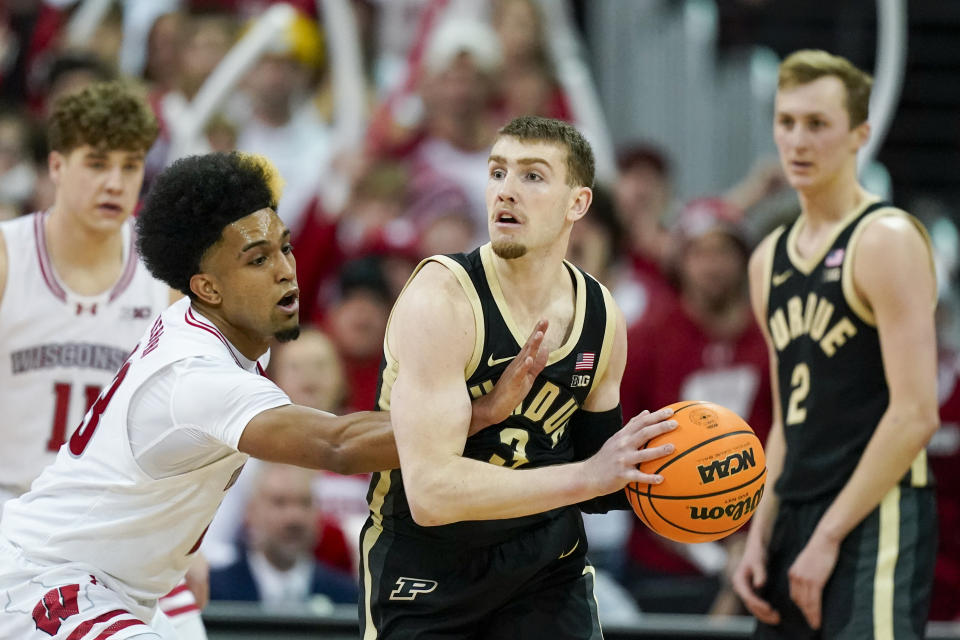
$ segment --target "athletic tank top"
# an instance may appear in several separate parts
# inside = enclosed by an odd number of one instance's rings
[[[108,386],[138,340],[169,303],[169,287],[151,276],[137,254],[133,226],[128,220],[123,227],[125,267],[113,287],[96,296],[79,296],[60,281],[47,250],[44,223],[47,213],[40,212],[0,223],[8,260],[7,278],[0,303],[0,428],[4,444],[0,448],[0,485],[11,495],[23,494],[45,466],[53,462],[62,443],[67,440],[104,387]]]
[[[575,284],[576,298],[573,325],[568,339],[549,355],[548,362],[521,405],[502,423],[489,427],[467,438],[463,456],[516,469],[534,468],[573,461],[574,450],[568,427],[570,419],[583,404],[596,380],[602,377],[608,362],[615,332],[616,317],[610,293],[592,277],[570,263],[565,262],[566,271]],[[474,399],[490,391],[513,357],[518,354],[527,337],[512,320],[492,264],[493,252],[487,243],[471,253],[429,257],[419,265],[411,280],[427,262],[441,263],[456,276],[473,306],[477,338],[472,357],[465,372],[465,385]],[[398,533],[471,545],[489,544],[512,537],[516,532],[557,516],[566,507],[549,512],[516,518],[482,521],[468,521],[433,527],[421,527],[413,521],[406,498],[400,470],[376,472],[371,479],[368,499],[374,524]],[[378,394],[378,410],[389,410],[390,392],[398,371],[398,364],[385,344]]]
[[[858,295],[853,282],[853,258],[861,232],[871,221],[883,216],[907,217],[927,237],[922,225],[908,214],[883,202],[873,202],[849,214],[818,253],[806,259],[798,255],[795,246],[803,219],[776,230],[765,285],[767,327],[776,353],[776,374],[787,450],[782,471],[775,488],[780,499],[805,501],[837,493],[847,483],[889,403],[878,333],[872,311]],[[924,486],[929,482],[924,451],[902,481],[915,486]]]

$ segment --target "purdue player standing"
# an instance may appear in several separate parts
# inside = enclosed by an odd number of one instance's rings
[[[766,449],[769,479],[774,488],[756,512],[742,561],[734,577],[735,588],[759,622],[756,638],[923,638],[935,559],[935,503],[923,447],[938,427],[934,317],[936,289],[928,237],[917,221],[864,190],[856,178],[856,153],[868,139],[867,109],[872,79],[843,58],[809,50],[792,54],[780,65],[774,132],[783,168],[800,198],[801,214],[790,227],[777,229],[760,244],[749,264],[751,292],[757,319],[767,334],[776,414]]]
[[[589,145],[575,129],[560,121],[522,116],[501,129],[490,154],[486,197],[491,242],[467,255],[436,256],[419,265],[394,308],[387,332],[378,408],[391,410],[402,470],[374,474],[368,495],[371,513],[361,535],[363,599],[360,614],[364,638],[497,638],[512,637],[601,638],[579,508],[568,506],[594,499],[585,509],[629,508],[621,490],[627,482],[656,482],[661,478],[640,473],[637,463],[670,453],[672,444],[640,450],[649,439],[676,426],[668,410],[642,414],[623,427],[618,394],[627,351],[625,322],[609,293],[591,277],[563,260],[573,223],[585,215],[592,199],[593,159]],[[542,335],[547,366],[509,419],[468,438],[470,400],[489,391],[531,330]]]

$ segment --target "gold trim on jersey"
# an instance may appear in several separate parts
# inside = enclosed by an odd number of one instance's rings
[[[596,569],[588,563],[584,568],[581,575],[590,575],[592,579],[591,592],[594,602],[594,620],[598,626],[602,637],[602,625],[599,618],[599,604],[596,593]]]
[[[564,266],[573,274],[575,282],[575,312],[573,322],[573,326],[567,339],[558,349],[550,352],[546,366],[550,366],[568,356],[579,341],[585,319],[586,299],[586,288],[583,276],[579,270],[564,259]],[[493,263],[493,254],[491,244],[487,243],[480,248],[480,254],[486,278],[496,305],[506,325],[520,348],[525,344],[528,336],[524,334],[514,319],[504,296],[500,282]]]
[[[927,457],[926,449],[921,449],[911,465],[911,487],[925,487],[929,485],[929,481]]]
[[[438,255],[431,258],[447,267],[457,278],[466,295],[470,302],[473,312],[475,324],[475,340],[473,352],[470,360],[464,370],[465,379],[469,379],[476,370],[480,363],[484,344],[484,317],[480,299],[475,287],[468,273],[462,265],[448,256]]]
[[[396,381],[399,370],[399,363],[385,350],[385,366],[382,373],[382,378],[377,405],[381,411],[389,411],[391,407],[392,388]]]
[[[365,531],[362,542],[362,548],[364,571],[364,613],[366,621],[365,627],[364,640],[373,640],[377,638],[377,631],[373,623],[371,602],[372,592],[372,579],[370,571],[370,554],[382,531],[382,516],[381,512],[385,497],[390,487],[390,470],[380,472],[380,477],[374,490],[370,503],[372,525]]]
[[[591,394],[594,387],[604,376],[609,363],[617,326],[617,318],[616,305],[611,293],[604,285],[598,282],[604,298],[606,317],[606,321],[603,339],[596,369],[595,375],[591,383]]]
[[[422,268],[429,262],[436,262],[446,267],[456,277],[469,301],[472,307],[475,325],[475,342],[471,357],[464,369],[465,379],[469,379],[480,364],[483,347],[484,325],[482,306],[477,291],[465,268],[455,260],[445,255],[435,255],[422,260],[413,271],[400,293],[399,298]],[[393,365],[391,385],[395,381],[398,370],[397,361],[390,351],[387,339],[393,311],[391,310],[384,339],[384,354],[387,361],[388,369]],[[381,397],[381,409],[389,409],[389,397],[385,408]]]
[[[894,486],[885,496],[880,504],[879,517],[879,534],[876,569],[874,578],[873,619],[875,640],[893,640],[895,636],[893,622],[894,598],[894,574],[899,552],[900,512],[900,486]]]
[[[768,322],[768,313],[770,292],[774,275],[773,272],[776,249],[781,236],[786,229],[785,225],[782,225],[770,233],[770,240],[762,255],[763,263],[762,273],[764,274],[762,286],[763,286],[762,297],[762,317]]]
[[[842,273],[842,288],[844,297],[851,308],[865,323],[871,326],[876,326],[876,320],[873,312],[866,301],[858,294],[854,283],[853,260],[860,237],[870,222],[881,217],[893,216],[904,217],[914,225],[921,234],[926,244],[930,269],[936,280],[936,275],[930,238],[926,230],[920,221],[904,211],[893,207],[884,207],[866,216],[852,233],[847,245]],[[933,304],[937,304],[935,288]]]
[[[803,213],[792,226],[788,235],[786,245],[788,257],[794,267],[807,277],[823,259],[838,237],[849,225],[855,219],[867,208],[880,200],[874,196],[865,201],[861,206],[845,215],[835,226],[829,235],[812,254],[809,258],[805,258],[800,255],[796,247],[798,235],[806,223],[806,217]]]

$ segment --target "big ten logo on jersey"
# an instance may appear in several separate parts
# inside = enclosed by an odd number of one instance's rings
[[[152,307],[148,306],[131,306],[121,308],[121,319],[126,320],[145,320],[150,318],[153,314]]]
[[[556,447],[567,426],[569,420],[579,407],[579,403],[568,388],[562,387],[549,380],[538,379],[534,386],[521,404],[517,406],[500,431],[500,441],[512,450],[512,460],[493,453],[489,461],[495,464],[516,468],[528,462],[526,448],[530,433],[539,429],[550,437],[552,447]],[[471,386],[469,390],[471,395],[475,399],[490,392],[495,384],[491,379],[480,384]],[[512,421],[516,418],[523,418],[531,424],[525,425]]]
[[[777,350],[782,351],[793,341],[803,336],[807,336],[818,344],[826,356],[831,357],[852,337],[857,334],[857,328],[848,317],[844,316],[834,320],[835,305],[814,293],[809,293],[805,302],[798,296],[790,297],[784,307],[777,307],[769,316],[769,323],[772,339]]]
[[[576,388],[580,388],[589,386],[591,379],[591,375],[587,374],[573,374],[572,376],[571,387]]]

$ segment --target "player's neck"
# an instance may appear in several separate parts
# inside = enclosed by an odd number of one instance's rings
[[[841,220],[853,210],[859,208],[870,196],[857,181],[855,171],[849,171],[841,174],[814,189],[798,191],[802,212],[806,219],[806,223],[810,229],[814,231],[821,227],[830,226]]]
[[[242,329],[229,321],[219,308],[209,306],[198,300],[192,300],[191,304],[192,308],[216,326],[217,328],[236,350],[240,352],[245,358],[251,361],[256,361],[266,352],[269,346],[269,341],[261,336],[252,334]]]
[[[121,228],[105,233],[92,230],[81,224],[64,210],[55,206],[45,220],[45,236],[46,248],[58,277],[70,289],[80,295],[96,295],[111,288],[124,270],[124,240]]]
[[[564,251],[560,251],[561,247],[552,247],[541,251],[530,251],[523,257],[507,260],[494,255],[493,263],[501,288],[510,307],[535,315],[547,307],[559,291],[566,290],[569,282],[563,262]]]

